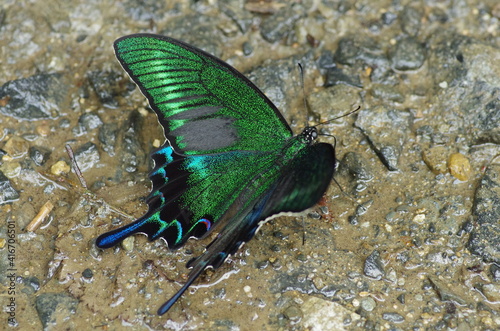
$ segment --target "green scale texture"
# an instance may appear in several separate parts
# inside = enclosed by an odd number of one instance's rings
[[[120,61],[130,75],[137,83],[155,111],[160,112],[167,137],[176,151],[189,155],[217,153],[238,150],[275,151],[281,147],[284,139],[291,137],[292,133],[287,124],[271,102],[242,75],[218,59],[200,50],[192,52],[192,47],[176,40],[165,37],[161,39],[145,35],[141,37],[121,39],[116,44],[116,52]],[[231,123],[230,139],[221,142],[215,137],[216,144],[210,148],[200,149],[199,141],[190,138],[191,144],[185,141],[186,131],[180,128],[196,121],[195,128],[201,128],[196,138],[207,140],[219,132],[207,132],[208,129],[223,129],[216,126]]]

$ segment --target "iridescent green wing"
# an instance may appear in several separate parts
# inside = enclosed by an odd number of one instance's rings
[[[137,34],[119,38],[114,45],[116,55],[123,67],[137,84],[155,112],[164,128],[166,137],[176,153],[190,155],[207,154],[238,150],[272,151],[280,147],[285,139],[292,136],[291,130],[281,114],[266,96],[246,78],[226,63],[201,50],[177,40],[162,36],[146,34]]]

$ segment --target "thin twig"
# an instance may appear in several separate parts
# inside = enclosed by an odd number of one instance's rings
[[[52,210],[54,206],[53,205],[50,201],[47,201],[41,208],[39,212],[33,219],[26,227],[26,231],[31,232],[32,232],[36,231],[47,217]]]
[[[65,147],[72,164],[74,170],[83,188],[88,189],[87,184],[78,165],[72,149],[70,145],[66,143]]]

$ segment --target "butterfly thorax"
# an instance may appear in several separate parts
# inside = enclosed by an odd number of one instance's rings
[[[318,133],[316,127],[312,126],[306,126],[300,135],[305,143],[309,145],[313,143],[317,138],[318,137]]]

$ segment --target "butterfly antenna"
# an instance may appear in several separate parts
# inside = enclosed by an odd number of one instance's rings
[[[308,120],[310,112],[307,102],[306,97],[305,91],[304,74],[304,70],[302,65],[300,62],[296,65],[298,65],[300,74],[302,91],[303,97],[304,108],[306,112],[306,123],[305,127],[308,127],[309,125]]]
[[[336,120],[341,118],[346,117],[357,112],[361,107],[359,104],[357,108],[346,113],[328,120],[324,122],[318,123],[316,126],[328,124]]]

